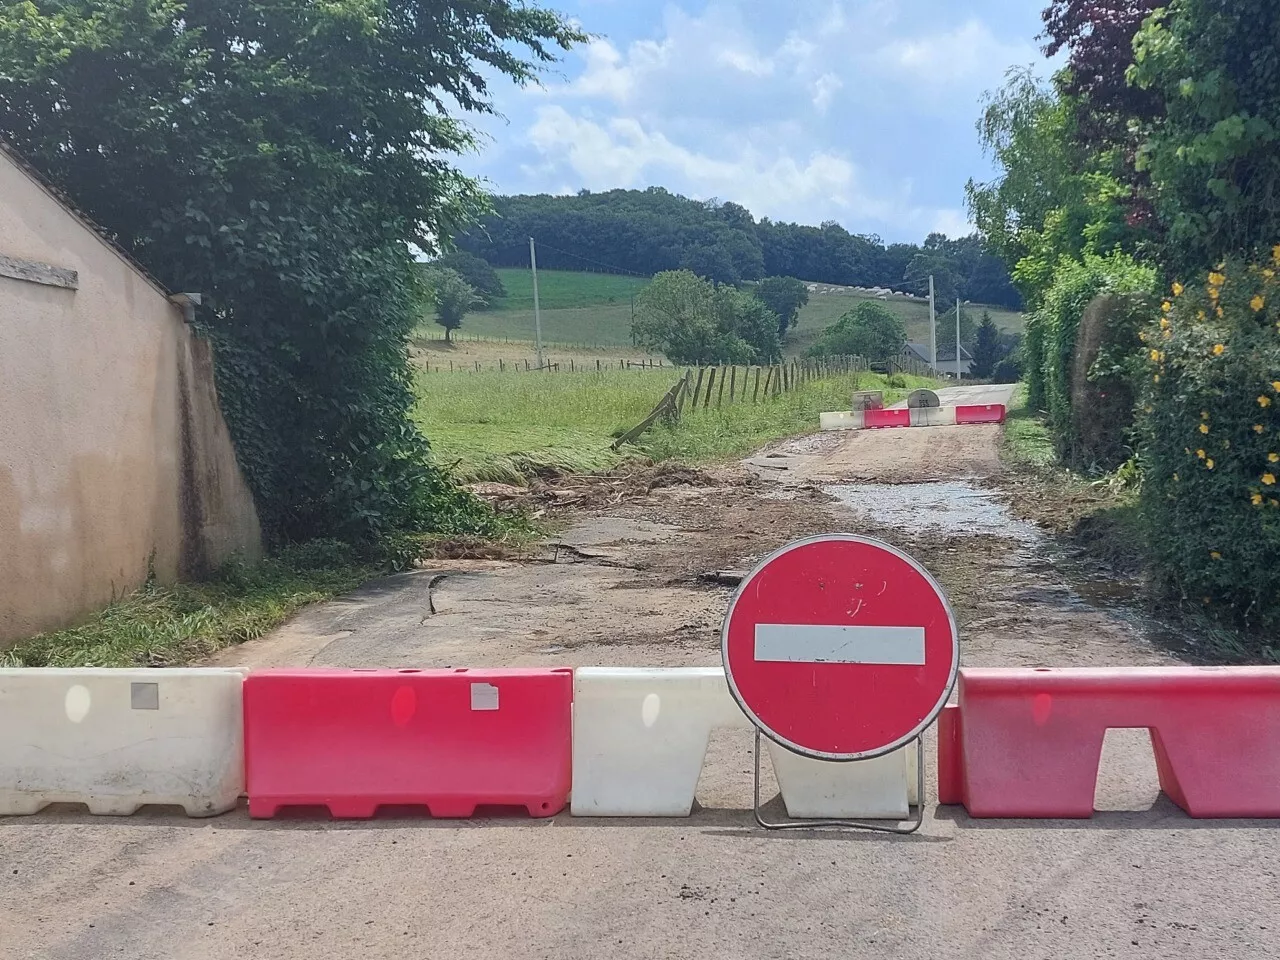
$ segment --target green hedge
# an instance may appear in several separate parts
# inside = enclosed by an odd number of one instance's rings
[[[1126,254],[1118,251],[1106,256],[1086,255],[1083,262],[1064,257],[1056,268],[1053,281],[1041,305],[1028,319],[1025,352],[1029,407],[1047,410],[1049,426],[1060,458],[1069,462],[1074,443],[1072,409],[1072,377],[1078,328],[1086,307],[1100,294],[1142,295],[1150,293],[1156,286],[1155,270],[1139,265]]]
[[[1171,591],[1234,626],[1280,630],[1280,280],[1280,247],[1276,248],[1273,261],[1262,265],[1229,264],[1210,274],[1207,282],[1184,289],[1176,284],[1159,321],[1144,333],[1147,365],[1143,403],[1139,416],[1144,479],[1142,498],[1156,574]],[[1273,655],[1280,654],[1280,643],[1271,644]]]

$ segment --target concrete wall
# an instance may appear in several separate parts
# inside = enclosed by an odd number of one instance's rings
[[[258,519],[217,402],[209,346],[193,334],[164,293],[47,191],[12,158],[0,149],[0,646],[33,633],[68,625],[144,582],[150,564],[162,582],[200,573],[238,552],[253,560],[262,553]]]

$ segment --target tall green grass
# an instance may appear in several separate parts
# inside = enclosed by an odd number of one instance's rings
[[[609,449],[613,438],[641,421],[677,380],[676,372],[668,369],[575,374],[523,372],[434,373],[418,375],[415,419],[431,443],[433,459],[459,480],[519,483],[542,470],[593,472],[609,469],[638,452],[633,448],[618,452]]]
[[[889,378],[869,373],[843,375],[808,382],[790,393],[764,400],[686,409],[678,426],[657,426],[634,444],[613,452],[612,439],[643,420],[677,380],[677,373],[669,369],[658,371],[611,371],[600,374],[438,373],[418,376],[419,401],[414,417],[431,442],[434,460],[461,481],[494,481],[518,484],[543,470],[593,472],[611,468],[630,458],[706,463],[739,455],[773,439],[816,430],[820,412],[848,408],[853,389],[884,389],[888,403],[903,397],[913,388],[934,385],[934,381],[916,377]]]

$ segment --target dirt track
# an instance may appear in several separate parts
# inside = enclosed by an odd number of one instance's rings
[[[1086,823],[973,822],[953,808],[928,807],[923,832],[909,839],[860,834],[765,834],[751,825],[750,736],[728,732],[713,738],[693,818],[668,821],[492,821],[252,822],[242,812],[203,822],[154,811],[116,822],[65,811],[0,820],[0,958],[20,958],[472,958],[543,957],[910,958],[1273,957],[1280,942],[1280,839],[1270,823],[1190,821],[1157,793],[1146,733],[1119,732],[1106,743],[1098,796],[1101,813]],[[565,529],[528,563],[455,562],[378,583],[349,599],[308,611],[273,636],[226,653],[218,662],[256,665],[717,664],[718,628],[730,590],[698,575],[743,565],[798,535],[844,529],[881,535],[915,554],[943,582],[958,613],[964,663],[1069,665],[1161,662],[1139,619],[1122,606],[1089,604],[1100,584],[1071,579],[1061,552],[1034,531],[1012,522],[982,485],[998,472],[996,428],[931,428],[800,439],[763,452],[749,463],[673,485],[661,472],[627,479],[562,483],[542,494]]]

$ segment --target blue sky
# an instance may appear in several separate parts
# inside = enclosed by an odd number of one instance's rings
[[[499,193],[564,192],[658,185],[701,200],[713,197],[743,203],[758,216],[809,223],[836,220],[854,232],[878,234],[888,241],[919,241],[933,229],[956,235],[969,232],[963,189],[968,177],[987,178],[992,172],[973,131],[982,92],[998,87],[1008,66],[1044,62],[1038,48],[1040,0],[539,0],[577,20],[597,41],[575,50],[537,88],[495,84],[495,103],[502,116],[476,122],[484,147],[461,164]]]

